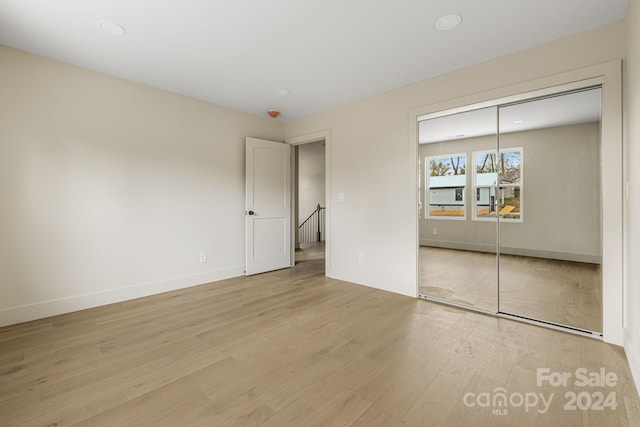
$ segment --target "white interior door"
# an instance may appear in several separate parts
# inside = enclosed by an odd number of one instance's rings
[[[291,263],[291,202],[290,145],[247,137],[246,143],[246,275],[250,275],[290,267]]]

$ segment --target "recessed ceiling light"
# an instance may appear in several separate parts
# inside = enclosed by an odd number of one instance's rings
[[[525,122],[525,120],[523,119],[516,119],[518,120],[514,120],[513,123],[516,124],[521,124]]]
[[[280,89],[277,91],[278,95],[283,96],[287,96],[291,94],[291,91],[287,89]]]
[[[455,135],[456,138],[460,138],[465,137],[465,134],[459,134]]]
[[[96,22],[97,27],[104,32],[112,35],[121,36],[126,33],[125,28],[120,25],[112,21],[106,20],[101,19]]]
[[[462,16],[455,14],[450,14],[442,17],[437,20],[435,24],[436,29],[443,31],[451,30],[459,26],[462,21]]]

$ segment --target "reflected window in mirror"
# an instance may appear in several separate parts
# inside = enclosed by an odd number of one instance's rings
[[[466,219],[466,213],[465,190],[467,186],[466,179],[466,154],[456,153],[454,154],[441,155],[425,158],[425,181],[426,218],[455,219]]]
[[[497,151],[487,151],[475,152],[473,156],[475,161],[474,176],[474,184],[475,196],[473,214],[473,220],[495,220],[499,215],[502,220],[509,222],[522,222],[523,216],[523,206],[522,201],[523,191],[523,151],[522,147],[504,149]]]

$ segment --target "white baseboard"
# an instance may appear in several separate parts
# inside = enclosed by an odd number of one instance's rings
[[[369,274],[332,268],[326,271],[326,276],[335,279],[349,282],[382,290],[415,298],[418,296],[416,287],[414,283],[408,283],[385,277]]]
[[[625,329],[624,334],[624,346],[625,352],[630,368],[636,386],[636,390],[640,395],[640,343],[636,342],[634,343],[628,333],[629,333],[628,329]]]
[[[601,264],[601,257],[596,255],[583,254],[534,249],[500,246],[500,251],[502,254],[561,260],[597,264]],[[427,239],[420,239],[420,245],[422,246],[482,252],[495,253],[495,246],[491,245],[465,242],[442,241]]]
[[[131,286],[106,290],[98,292],[67,297],[24,305],[0,309],[0,327],[72,312],[166,292],[176,290],[244,275],[244,265],[222,270],[205,272],[192,275],[176,277],[153,282],[143,283]]]

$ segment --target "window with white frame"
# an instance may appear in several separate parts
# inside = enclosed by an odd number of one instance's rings
[[[473,220],[492,220],[499,216],[502,221],[521,222],[523,218],[523,205],[522,201],[523,191],[523,148],[507,148],[499,151],[483,151],[474,153],[474,185],[475,195]]]
[[[425,186],[426,218],[462,219],[466,218],[465,190],[466,186],[466,154],[453,154],[441,155],[425,158]]]

